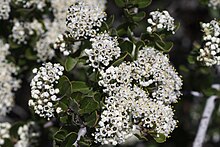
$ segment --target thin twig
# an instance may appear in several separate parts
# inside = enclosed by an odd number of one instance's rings
[[[219,98],[216,96],[212,96],[210,97],[209,97],[206,103],[200,123],[196,137],[193,143],[193,147],[202,147],[202,145],[204,141],[206,133],[209,123],[209,122],[211,118],[211,116],[215,107],[215,100]]]

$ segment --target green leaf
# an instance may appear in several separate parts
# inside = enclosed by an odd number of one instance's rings
[[[58,107],[59,107],[63,108],[61,109],[65,111],[69,108],[68,107],[64,102],[60,101],[59,102]]]
[[[71,98],[70,97],[69,106],[69,107],[73,112],[78,113],[79,107],[79,105],[75,99]]]
[[[72,91],[72,85],[69,79],[67,78],[69,77],[63,76],[59,79],[57,86],[59,88],[60,92],[59,94],[63,95],[61,96],[63,97],[67,95],[67,96],[71,94],[72,93],[71,89]]]
[[[112,26],[114,22],[114,18],[115,20],[114,15],[111,15],[107,20],[106,22],[108,26]]]
[[[151,136],[155,139],[155,141],[158,143],[162,143],[166,141],[166,136],[164,134],[160,134],[160,133],[156,135]]]
[[[148,141],[148,139],[144,136],[141,134],[134,134],[139,140]]]
[[[85,114],[90,113],[98,109],[99,108],[99,104],[95,99],[90,97],[87,97],[83,99],[80,103],[80,108],[79,113],[81,114]]]
[[[152,1],[153,0],[135,0],[139,8],[144,8],[150,5]]]
[[[143,11],[140,12],[132,16],[132,19],[136,22],[138,22],[144,19],[146,15],[147,14]]]
[[[173,43],[171,42],[166,42],[164,48],[164,52],[170,52],[170,51],[173,47]]]
[[[132,61],[133,60],[131,56],[128,52],[125,52],[124,55],[123,55],[111,65],[114,66],[118,66],[124,61],[125,61],[126,58],[130,58],[128,59]]]
[[[69,122],[68,121],[68,116],[63,116],[61,117],[60,118],[60,122],[65,123]]]
[[[73,94],[72,92],[71,98],[75,100],[76,100],[77,104],[78,103],[84,98],[84,95],[80,92],[74,92]],[[71,100],[71,99],[70,98],[70,100]]]
[[[96,123],[97,125],[98,119],[98,115],[96,110],[95,112],[94,112],[91,114],[85,117],[86,124],[85,122],[85,124],[90,127],[95,127]]]
[[[65,67],[66,71],[70,71],[75,67],[78,62],[78,58],[76,58],[68,57],[65,63]]]
[[[58,131],[53,135],[53,139],[59,142],[61,142],[65,139],[66,135],[66,131],[64,130],[60,130]]]
[[[125,7],[125,3],[124,0],[115,0],[116,5],[119,7]]]
[[[72,132],[68,134],[67,135],[65,139],[61,145],[61,147],[74,147],[74,145],[73,145],[77,139],[78,135],[76,134],[78,133]]]
[[[25,57],[29,60],[37,60],[37,56],[36,55],[33,51],[34,50],[32,50],[28,48],[28,49],[25,50]]]
[[[132,54],[133,48],[133,43],[127,40],[125,41],[124,41],[121,43],[120,43],[119,47],[121,48],[122,52],[126,52],[126,51],[131,54]]]
[[[85,82],[81,81],[73,81],[71,82],[72,88],[72,92],[76,92],[87,93],[91,90],[90,89],[86,84]]]
[[[189,55],[187,59],[190,64],[195,64],[196,60],[195,56]]]

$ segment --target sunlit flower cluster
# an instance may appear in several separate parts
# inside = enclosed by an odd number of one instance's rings
[[[153,48],[149,47],[144,47],[139,53],[136,61],[132,62],[123,62],[117,67],[112,66],[105,70],[100,71],[100,78],[99,85],[105,88],[102,90],[109,95],[105,100],[105,105],[98,128],[96,128],[95,136],[96,142],[100,142],[102,144],[112,144],[114,145],[123,143],[130,137],[139,130],[146,133],[154,131],[157,134],[163,134],[167,137],[176,128],[177,121],[173,119],[174,114],[170,104],[176,102],[181,94],[180,91],[182,84],[181,79],[170,64],[167,57]]]
[[[1,0],[0,3],[0,20],[7,20],[9,18],[9,14],[11,10],[10,5],[11,0]]]
[[[90,37],[94,37],[101,26],[103,21],[106,19],[106,14],[107,13],[103,12],[103,8],[98,5],[92,3],[87,1],[88,0],[79,1],[81,0],[76,0],[76,2],[71,5],[68,9],[67,17],[66,18],[66,22],[67,30],[74,39],[77,39]]]
[[[9,135],[10,132],[9,131],[11,127],[11,124],[7,122],[2,122],[4,123],[0,123],[0,146],[4,145],[5,141],[5,139],[10,138],[10,133]]]
[[[7,62],[6,57],[9,53],[8,48],[9,50],[9,45],[7,44],[3,44],[3,41],[0,40],[0,48],[2,51],[0,55],[0,90],[1,88],[0,95],[0,116],[4,116],[11,110],[14,105],[14,91],[16,91],[20,86],[20,80],[18,80],[13,76],[17,74],[17,72],[18,68],[13,64]]]
[[[28,123],[23,125],[18,128],[18,133],[19,139],[14,146],[15,147],[33,147],[37,145],[38,143],[38,139],[40,135],[38,128],[36,124],[37,123],[32,122],[28,122]]]
[[[156,32],[162,30],[164,30],[172,32],[173,34],[175,33],[175,29],[174,18],[170,16],[169,12],[165,10],[161,12],[160,11],[156,11],[150,12],[151,19],[150,17],[147,21],[150,25],[151,26],[147,27],[147,31],[150,33]]]
[[[202,47],[199,51],[199,55],[197,58],[197,60],[203,62],[206,66],[219,65],[220,63],[220,55],[219,57],[220,49],[220,22],[216,21],[217,20],[213,20],[209,23],[202,23],[202,30],[204,34],[203,35],[203,43],[204,41],[203,49]]]
[[[23,8],[29,9],[30,8],[35,7],[39,10],[43,11],[43,10],[46,6],[46,0],[14,0],[14,3],[18,6],[22,7]]]
[[[56,95],[59,93],[59,89],[54,87],[56,83],[57,85],[58,81],[63,74],[64,67],[59,64],[45,63],[43,66],[38,69],[33,69],[33,73],[36,74],[32,80],[30,86],[31,84],[31,93],[32,99],[29,100],[29,106],[33,107],[35,113],[42,117],[50,119],[52,117],[54,117],[55,111],[54,103],[59,100],[58,96]]]
[[[212,9],[216,9],[220,8],[220,1],[218,0],[209,0],[209,2],[208,6],[214,8]]]
[[[121,51],[119,47],[117,46],[119,45],[116,37],[112,37],[107,33],[101,33],[103,34],[99,34],[93,38],[90,39],[90,40],[92,43],[92,49],[86,49],[85,52],[86,54],[89,58],[90,66],[91,66],[96,69],[98,68],[102,68],[104,66],[108,66],[111,60],[116,59],[120,56]]]

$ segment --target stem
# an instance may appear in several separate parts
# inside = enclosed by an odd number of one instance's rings
[[[209,123],[209,122],[211,118],[211,116],[215,107],[215,100],[219,98],[216,96],[212,96],[210,97],[209,97],[206,103],[205,108],[203,112],[202,119],[201,119],[197,134],[195,139],[193,143],[193,147],[202,147],[202,143],[203,144],[206,133]]]
[[[79,145],[77,144],[81,137],[83,137],[86,133],[87,132],[86,127],[82,127],[84,128],[80,128],[80,130],[79,130],[77,139],[73,145],[77,147]]]

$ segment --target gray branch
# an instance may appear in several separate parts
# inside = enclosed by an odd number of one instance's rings
[[[209,122],[211,118],[211,116],[215,107],[215,100],[219,98],[216,96],[212,96],[210,97],[209,97],[206,103],[200,123],[196,137],[193,143],[193,147],[202,147],[205,137],[206,133],[209,123]]]
[[[82,127],[84,128],[80,128],[80,130],[79,130],[77,139],[73,145],[77,147],[79,145],[77,144],[81,137],[85,136],[86,132],[87,132],[86,127]]]

